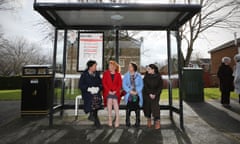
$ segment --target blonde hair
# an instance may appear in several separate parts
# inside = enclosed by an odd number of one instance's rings
[[[109,60],[109,66],[111,64],[116,67],[116,70],[115,71],[120,73],[121,69],[119,64],[115,61],[111,60],[110,62]]]

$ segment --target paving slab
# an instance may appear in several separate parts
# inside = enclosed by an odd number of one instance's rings
[[[179,127],[179,116],[174,113],[174,120],[170,120],[168,111],[161,111],[161,129],[157,130],[146,128],[146,120],[141,112],[141,127],[137,128],[133,127],[127,128],[125,125],[125,110],[120,110],[120,127],[116,129],[107,127],[107,111],[102,109],[99,113],[101,122],[104,127],[97,129],[88,121],[86,116],[83,111],[78,112],[81,113],[76,121],[73,110],[65,110],[62,118],[57,113],[54,117],[54,125],[51,127],[48,126],[48,117],[27,117],[21,118],[19,113],[21,113],[18,106],[18,114],[11,116],[10,122],[4,122],[0,127],[0,144],[16,143],[21,144],[49,144],[53,143],[62,144],[86,144],[90,143],[97,144],[115,144],[113,143],[122,144],[240,144],[239,134],[240,136],[239,120],[240,114],[234,111],[239,110],[239,106],[235,103],[231,108],[235,110],[225,109],[216,101],[208,101],[204,103],[184,103],[184,122],[185,130],[181,130]],[[2,107],[1,113],[14,112],[16,113],[12,107]],[[131,119],[132,124],[134,124],[135,119],[133,112]],[[1,119],[4,119],[5,114],[1,114]],[[174,101],[174,105],[178,104]],[[4,103],[8,105],[6,101]]]

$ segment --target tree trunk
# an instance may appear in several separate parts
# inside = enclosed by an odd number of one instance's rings
[[[191,41],[191,43],[187,49],[187,54],[185,59],[184,66],[188,66],[190,61],[193,50],[193,44]]]

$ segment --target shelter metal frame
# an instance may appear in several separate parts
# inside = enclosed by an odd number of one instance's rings
[[[55,27],[55,34],[53,56],[53,79],[51,105],[49,113],[49,126],[53,126],[53,117],[54,113],[60,110],[62,115],[63,109],[73,109],[75,105],[66,105],[64,101],[64,92],[65,84],[63,80],[62,88],[61,104],[55,106],[53,102],[54,96],[54,89],[56,69],[57,46],[58,38],[58,30],[64,30],[63,63],[63,79],[65,78],[66,74],[66,61],[67,39],[67,34],[68,30],[115,30],[116,34],[115,41],[116,50],[115,57],[117,62],[119,59],[119,30],[150,30],[154,31],[156,30],[163,31],[167,31],[167,44],[168,66],[168,83],[169,105],[160,105],[160,109],[165,110],[169,110],[170,119],[173,120],[173,112],[179,114],[180,126],[181,129],[184,129],[183,112],[182,85],[182,64],[180,60],[178,61],[179,93],[179,108],[173,106],[172,87],[172,81],[171,75],[172,71],[171,64],[171,31],[176,31],[177,49],[177,55],[179,60],[181,52],[181,38],[179,33],[180,27],[184,24],[189,20],[195,15],[201,11],[201,5],[177,4],[144,4],[122,3],[44,3],[35,1],[34,2],[34,8],[40,14]],[[110,14],[123,14],[127,18],[126,23],[122,23],[118,24],[114,23],[101,23],[107,20],[102,16]],[[140,24],[135,21],[138,21],[133,19],[129,15],[134,14],[147,15],[150,11],[150,15],[159,15],[163,17],[158,18],[154,17],[149,19],[145,18],[141,19],[142,23]],[[92,21],[81,15],[83,13],[84,15],[95,11],[101,11],[102,15],[96,15],[103,18],[96,21]],[[69,17],[74,17],[75,19],[70,19],[66,20],[66,16]],[[89,25],[84,22],[84,20],[89,21]],[[81,20],[78,21],[74,21],[77,17]],[[125,106],[120,106],[120,109],[124,107]],[[163,21],[166,20],[167,22]]]

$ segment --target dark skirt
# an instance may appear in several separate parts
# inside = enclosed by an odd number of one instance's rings
[[[160,110],[159,101],[160,97],[157,97],[154,99],[153,100],[148,97],[150,96],[146,96],[144,100],[143,109],[145,117],[150,118],[151,118],[151,114],[154,118],[155,119],[160,119]]]
[[[102,104],[102,100],[101,96],[97,95],[93,95],[91,107],[92,110],[96,110],[100,109]]]
[[[107,99],[114,99],[118,100],[118,97],[115,95],[109,95],[108,94]]]

